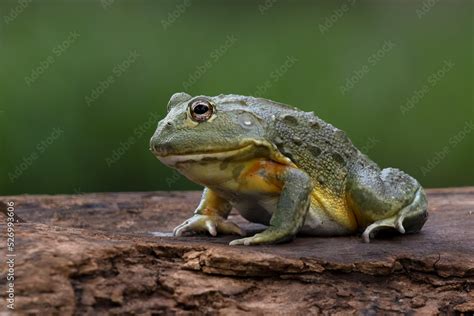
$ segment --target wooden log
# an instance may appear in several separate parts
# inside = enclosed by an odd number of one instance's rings
[[[15,224],[15,311],[21,314],[97,315],[130,313],[143,315],[212,313],[219,314],[371,314],[388,313],[401,314],[474,313],[474,187],[466,188],[428,190],[430,216],[421,234],[384,236],[365,245],[359,236],[329,238],[299,237],[293,242],[275,246],[231,247],[227,245],[233,236],[216,237],[200,236],[175,238],[170,235],[171,229],[191,215],[199,199],[199,192],[114,193],[47,196],[13,196],[0,198],[3,202],[14,201],[16,214],[26,222]],[[6,311],[8,264],[1,260],[1,311]],[[262,226],[248,223],[234,212],[230,218],[248,231],[257,232]],[[6,237],[5,205],[3,203],[1,234]],[[2,259],[7,255],[6,239],[2,238],[0,247]]]

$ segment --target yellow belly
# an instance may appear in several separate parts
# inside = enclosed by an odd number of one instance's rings
[[[229,196],[242,194],[258,198],[259,194],[261,198],[270,198],[280,194],[283,186],[283,184],[275,180],[277,177],[262,176],[260,171],[265,170],[267,174],[276,175],[282,172],[286,166],[262,159],[252,159],[244,161],[236,161],[225,163],[220,161],[208,162],[204,164],[194,163],[183,164],[178,167],[188,178],[195,182],[208,187],[215,191],[230,194]],[[329,189],[316,185],[311,194],[311,199],[312,209],[322,210],[327,217],[350,231],[356,231],[358,226],[355,216],[348,206],[344,196],[338,196]]]
[[[344,196],[339,197],[335,194],[329,190],[325,188],[316,186],[311,193],[312,197],[312,202],[315,206],[320,208],[325,212],[327,216],[339,224],[351,231],[356,231],[358,227],[356,218],[353,213],[350,209]]]

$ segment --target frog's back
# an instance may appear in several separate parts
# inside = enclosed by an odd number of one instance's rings
[[[376,165],[370,159],[359,151],[343,131],[322,120],[312,112],[305,112],[287,105],[260,98],[252,98],[246,101],[253,107],[252,111],[261,115],[268,122],[267,135],[268,140],[276,145],[280,152],[290,159],[300,168],[309,174],[311,178],[322,186],[330,188],[334,191],[343,193],[348,172],[356,167],[355,164],[364,165]]]
[[[311,209],[314,213],[326,213],[327,217],[346,229],[341,230],[341,234],[357,230],[357,221],[346,200],[346,182],[349,174],[356,164],[372,165],[379,168],[357,149],[343,131],[324,121],[311,112],[306,112],[286,105],[263,99],[255,99],[255,111],[264,116],[269,123],[268,136],[269,140],[274,143],[282,154],[291,159],[296,166],[309,174],[313,182],[312,202]]]

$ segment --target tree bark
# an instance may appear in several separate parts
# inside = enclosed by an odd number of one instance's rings
[[[0,198],[4,202],[15,201],[15,214],[25,221],[15,223],[15,252],[8,252],[6,236],[5,204],[1,204],[2,236],[0,247],[2,258],[15,253],[14,274],[15,312],[22,314],[98,315],[131,313],[144,315],[159,314],[197,314],[205,313],[230,315],[251,314],[371,314],[388,313],[401,314],[474,313],[474,188],[465,188],[428,190],[429,218],[420,234],[380,236],[368,244],[363,243],[360,236],[330,238],[298,237],[292,242],[275,246],[235,247],[227,246],[234,236],[210,237],[206,235],[176,238],[171,236],[171,229],[190,216],[199,200],[199,192],[114,193],[47,196],[16,196]],[[6,310],[8,264],[1,260],[1,311]],[[234,211],[230,218],[252,234],[263,227],[248,223]]]

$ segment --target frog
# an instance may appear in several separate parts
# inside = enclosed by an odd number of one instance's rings
[[[230,245],[255,245],[276,244],[293,240],[297,234],[319,237],[361,234],[363,241],[368,242],[381,231],[391,231],[399,234],[418,233],[428,218],[426,193],[420,183],[408,174],[396,168],[381,168],[354,145],[345,132],[324,121],[312,112],[306,112],[292,106],[258,97],[224,94],[216,96],[192,96],[184,92],[173,94],[168,103],[166,116],[160,121],[150,141],[150,150],[165,165],[176,170],[190,180],[204,187],[201,199],[192,216],[173,230],[173,235],[178,237],[197,234],[224,235],[240,235]],[[265,225],[265,229],[250,236],[240,227],[228,219],[231,209],[237,210],[243,218],[253,223]]]

